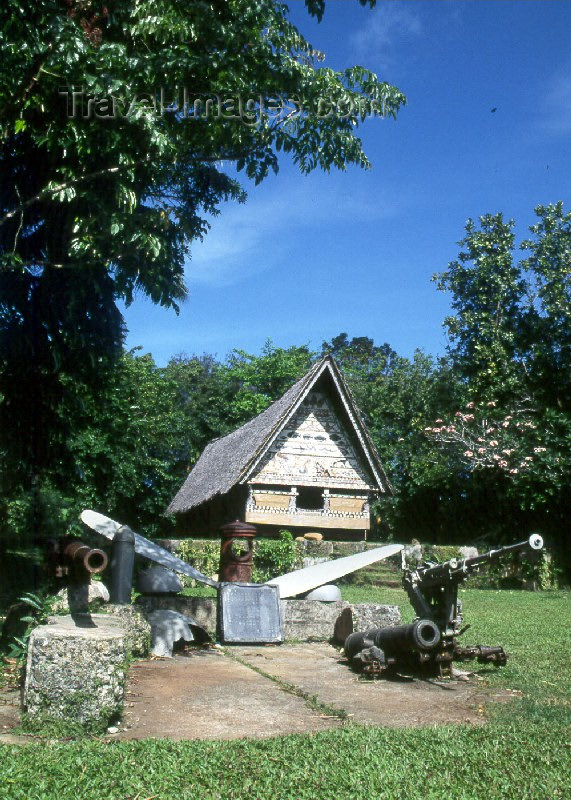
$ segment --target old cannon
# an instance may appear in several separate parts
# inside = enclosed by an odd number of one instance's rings
[[[542,537],[534,533],[527,541],[493,550],[478,556],[462,559],[452,559],[443,563],[425,562],[422,566],[411,569],[403,566],[402,584],[418,618],[410,625],[381,629],[372,629],[362,633],[353,633],[345,641],[345,653],[355,667],[369,674],[379,674],[389,670],[424,668],[440,674],[451,674],[453,660],[477,659],[481,663],[505,664],[507,658],[503,648],[479,645],[461,646],[456,639],[471,626],[463,624],[462,605],[458,598],[458,588],[468,576],[482,567],[517,552],[522,557],[537,554],[543,547]]]
[[[91,548],[79,539],[74,537],[62,537],[58,539],[52,539],[47,543],[48,549],[46,561],[50,572],[55,578],[66,578],[69,583],[83,583],[89,581],[91,575],[100,573],[108,566],[108,556],[103,550],[96,548]]]
[[[441,639],[440,631],[433,621],[425,619],[420,619],[410,624],[393,627],[371,629],[365,632],[358,632],[350,634],[345,641],[344,649],[347,657],[357,666],[369,674],[380,673],[386,669],[415,660],[420,664],[430,659],[430,654],[438,645]]]

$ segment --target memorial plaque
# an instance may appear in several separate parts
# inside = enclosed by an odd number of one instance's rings
[[[278,643],[284,641],[283,626],[280,606],[279,589],[275,586],[235,582],[224,582],[220,584],[218,610],[219,638],[224,644],[233,643],[249,644],[260,643]]]

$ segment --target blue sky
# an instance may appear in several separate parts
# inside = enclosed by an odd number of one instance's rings
[[[322,24],[310,19],[301,0],[289,2],[294,22],[314,46],[327,54],[325,64],[339,69],[356,64],[366,66],[407,94],[408,104],[393,121],[370,118],[361,129],[364,148],[374,167],[368,171],[351,168],[347,172],[315,173],[305,178],[284,158],[278,175],[249,190],[247,204],[225,204],[203,243],[195,243],[186,273],[189,295],[178,316],[139,297],[125,312],[129,347],[140,346],[162,365],[174,354],[212,353],[222,358],[235,347],[257,354],[268,338],[281,347],[310,343],[314,348],[344,330],[351,336],[370,336],[378,345],[387,342],[402,355],[410,356],[417,347],[435,355],[443,353],[447,342],[441,324],[448,311],[448,297],[437,291],[430,278],[457,256],[466,219],[500,211],[516,220],[520,237],[534,220],[533,207],[563,199],[569,209],[571,113],[571,2],[544,0],[381,0],[373,12],[353,0],[329,0]]]

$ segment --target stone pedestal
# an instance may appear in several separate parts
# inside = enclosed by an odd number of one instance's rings
[[[125,648],[128,655],[132,657],[144,658],[148,656],[151,648],[151,627],[142,609],[135,605],[112,604],[106,605],[106,613],[119,619],[125,636]]]
[[[286,639],[296,639],[304,641],[311,640],[328,640],[332,638],[336,621],[344,608],[349,607],[347,601],[322,602],[311,600],[285,599],[281,601],[284,615],[284,631]]]
[[[402,620],[399,606],[368,603],[359,603],[344,608],[335,621],[333,637],[338,642],[343,644],[348,636],[354,632],[364,632],[373,628],[393,627],[401,624]]]
[[[37,627],[30,635],[24,693],[24,707],[29,715],[76,722],[90,728],[101,730],[121,712],[126,678],[126,649],[123,628],[118,618],[107,614],[53,617],[51,623]]]

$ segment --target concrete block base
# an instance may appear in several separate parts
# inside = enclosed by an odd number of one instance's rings
[[[391,627],[400,625],[402,621],[399,606],[376,604],[362,603],[352,605],[342,610],[335,622],[333,636],[336,641],[343,644],[348,636],[354,632],[363,632],[373,628]]]
[[[114,718],[121,714],[126,676],[126,648],[122,624],[118,618],[107,614],[86,614],[74,619],[70,616],[52,617],[50,623],[37,627],[30,635],[24,693],[24,706],[29,716],[77,722],[88,728],[101,730]]]
[[[336,621],[344,608],[349,607],[347,601],[342,601],[327,602],[311,600],[286,599],[281,601],[284,617],[284,628],[286,640],[299,640],[303,641],[316,640],[328,640],[332,638]]]

